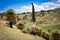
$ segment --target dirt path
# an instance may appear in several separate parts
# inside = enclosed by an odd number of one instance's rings
[[[31,34],[25,34],[20,31],[22,30],[17,29],[16,26],[13,26],[13,29],[6,26],[6,21],[0,20],[0,40],[44,40],[42,37],[30,35]]]

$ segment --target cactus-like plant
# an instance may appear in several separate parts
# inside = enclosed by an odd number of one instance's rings
[[[33,24],[35,21],[35,17],[34,6],[32,2],[32,18]]]

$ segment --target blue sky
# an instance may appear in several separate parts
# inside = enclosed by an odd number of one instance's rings
[[[15,9],[13,10],[18,13],[21,12],[25,12],[29,11],[30,13],[31,9],[31,3],[35,3],[34,4],[36,11],[44,10],[47,9],[47,10],[53,8],[51,9],[54,9],[53,6],[56,8],[56,7],[60,7],[59,5],[60,3],[59,4],[60,0],[0,0],[0,12],[6,11],[7,10],[11,8],[11,9]],[[56,5],[55,6],[55,4],[56,4]],[[44,8],[44,6],[45,6],[45,7]],[[51,7],[52,8],[50,8],[50,7]],[[24,10],[23,11],[23,9],[24,9]]]

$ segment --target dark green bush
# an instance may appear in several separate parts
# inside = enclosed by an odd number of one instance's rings
[[[45,32],[43,32],[42,37],[46,39],[46,40],[50,40],[50,34]]]
[[[52,36],[54,40],[60,40],[60,33],[57,31],[56,31],[52,33]]]

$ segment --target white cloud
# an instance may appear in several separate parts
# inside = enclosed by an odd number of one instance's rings
[[[46,10],[48,10],[60,7],[60,4],[59,3],[49,2],[45,2],[47,3],[43,3],[39,5],[38,5],[34,3],[35,11]],[[31,12],[32,10],[32,6],[30,5],[23,5],[25,6],[22,6],[18,9],[16,9],[14,10],[18,13],[27,12]]]
[[[60,2],[60,0],[57,1]]]
[[[26,12],[31,12],[31,7],[32,9],[31,5],[29,6],[22,6],[18,9],[14,10],[17,11],[18,13],[21,12],[19,13]]]
[[[57,4],[53,2],[49,2],[41,4],[44,6],[45,10],[47,9],[48,10],[60,7],[60,4]]]

